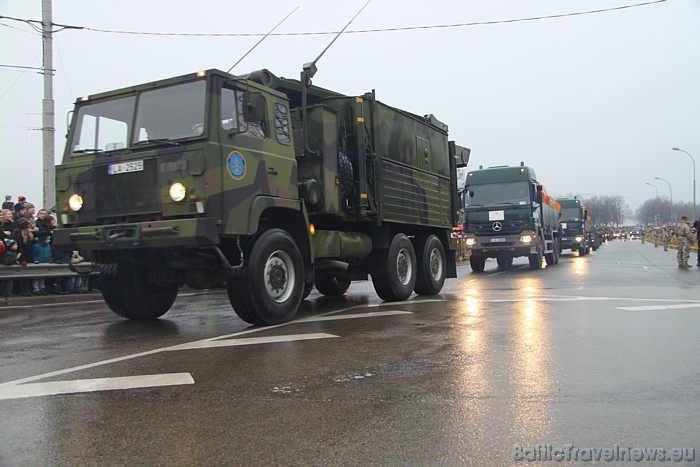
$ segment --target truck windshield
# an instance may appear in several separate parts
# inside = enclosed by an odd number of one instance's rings
[[[568,222],[577,221],[581,221],[581,212],[580,208],[561,208],[561,221],[570,221]]]
[[[529,186],[528,182],[511,182],[509,183],[471,184],[467,186],[465,201],[465,207],[473,206],[508,205],[527,205],[530,203]]]
[[[206,98],[206,81],[200,80],[186,83],[163,88],[159,88],[143,92],[139,97],[136,112],[136,127],[133,132],[132,143],[139,144],[168,141],[199,136],[203,135]]]
[[[161,143],[186,138],[201,136],[204,131],[204,120],[206,101],[206,80],[199,80],[167,87],[153,89],[141,93],[138,97],[134,95],[80,105],[78,109],[71,147],[72,154],[96,153],[112,151],[126,148],[131,137],[132,144]],[[136,128],[131,127],[136,120]]]
[[[126,148],[128,140],[129,131],[133,118],[135,102],[135,96],[130,96],[111,100],[93,103],[80,106],[77,112],[75,127],[72,137],[71,152],[77,154],[102,152]]]

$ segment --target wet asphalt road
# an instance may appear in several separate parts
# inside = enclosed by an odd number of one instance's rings
[[[516,260],[513,270],[499,272],[491,261],[483,274],[473,274],[467,264],[460,263],[457,279],[448,280],[441,296],[384,304],[377,299],[370,282],[354,282],[344,299],[326,299],[313,291],[294,322],[267,328],[249,327],[234,315],[223,291],[180,296],[172,310],[156,323],[127,322],[110,313],[100,301],[47,307],[0,308],[0,465],[501,465],[514,463],[518,445],[524,450],[550,445],[556,450],[572,443],[586,461],[584,448],[629,448],[695,449],[695,460],[683,464],[700,464],[700,267],[686,272],[675,267],[675,252],[630,241],[609,243],[591,255],[564,254],[559,265],[530,272],[525,259]]]

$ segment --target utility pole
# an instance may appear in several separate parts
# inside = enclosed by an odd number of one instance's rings
[[[42,135],[43,167],[43,208],[52,209],[55,205],[55,159],[54,155],[55,149],[55,115],[53,93],[53,80],[52,31],[53,26],[52,13],[52,0],[42,0],[42,30],[43,62],[42,71],[44,78],[44,97],[42,103]]]

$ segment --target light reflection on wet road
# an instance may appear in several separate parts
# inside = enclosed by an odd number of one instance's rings
[[[530,272],[526,262],[517,262],[514,270],[498,271],[490,261],[484,274],[472,274],[467,265],[459,265],[459,279],[449,280],[440,298],[381,304],[369,283],[354,283],[345,298],[329,299],[313,293],[303,306],[297,322],[270,328],[250,328],[233,316],[223,292],[178,297],[175,308],[157,323],[126,322],[106,312],[100,303],[81,307],[0,311],[0,457],[0,465],[238,464],[501,465],[511,462],[514,443],[530,446],[546,443],[606,448],[612,445],[698,448],[700,436],[699,340],[700,308],[662,308],[671,305],[700,305],[700,271],[677,271],[673,254],[636,242],[612,242],[590,256],[564,255],[560,264]],[[71,368],[81,369],[33,380],[29,384],[60,381],[109,381],[142,375],[190,375],[195,383],[23,398],[8,398],[8,383]],[[655,309],[627,309],[641,305],[656,305]]]

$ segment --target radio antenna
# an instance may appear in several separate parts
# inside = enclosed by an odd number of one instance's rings
[[[302,133],[304,141],[304,150],[310,154],[315,154],[316,152],[310,149],[308,144],[306,128],[307,120],[307,111],[308,89],[312,83],[311,79],[313,78],[317,71],[316,64],[325,53],[359,15],[369,4],[372,0],[368,0],[364,5],[348,22],[319,55],[314,61],[304,64],[301,74],[301,82],[302,94],[301,98],[302,116]]]
[[[230,73],[233,68],[237,65],[249,54],[264,40],[273,32],[296,11],[299,7],[298,6],[293,10],[284,18],[276,25],[265,35],[250,49],[235,63],[227,70],[227,73]]]
[[[313,62],[307,63],[303,65],[304,74],[306,79],[304,82],[305,83],[313,77],[317,71],[316,64],[320,59],[333,44],[345,31],[349,26],[359,15],[367,6],[372,0],[368,0],[365,4],[350,20],[343,28],[333,39],[319,55]],[[309,81],[308,85],[312,84]]]

